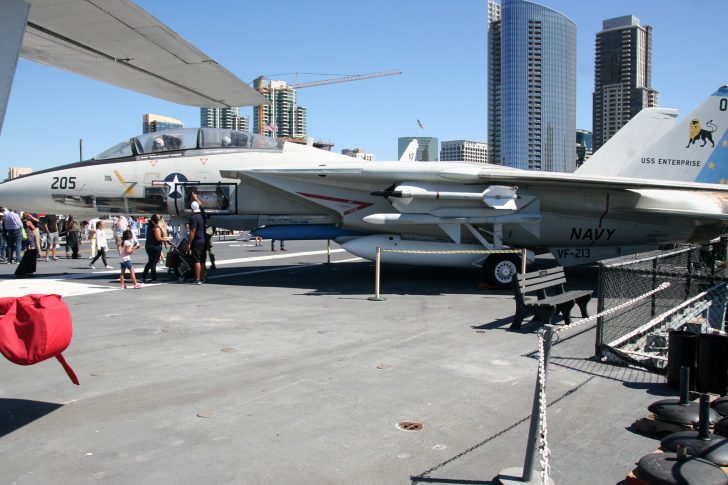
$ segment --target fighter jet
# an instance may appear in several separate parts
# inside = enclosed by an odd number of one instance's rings
[[[178,217],[189,215],[189,192],[196,190],[216,226],[234,229],[259,228],[255,233],[277,239],[333,239],[353,254],[373,260],[376,247],[412,251],[407,253],[385,253],[384,262],[450,266],[484,266],[485,275],[494,283],[506,283],[519,268],[515,255],[427,254],[434,250],[454,251],[509,247],[551,252],[564,263],[580,263],[663,244],[709,240],[722,234],[728,217],[728,187],[722,185],[728,178],[728,86],[714,92],[698,109],[680,123],[675,123],[677,111],[658,108],[643,110],[574,174],[527,171],[494,165],[460,162],[367,162],[301,145],[243,132],[205,128],[169,130],[126,139],[90,160],[41,171],[0,184],[0,200],[28,210],[75,214],[168,213]],[[713,146],[692,128],[697,123],[716,140]]]
[[[237,131],[202,128],[171,130],[127,138],[92,159],[38,172],[0,184],[0,203],[32,211],[83,215],[167,213],[179,218],[189,216],[189,193],[196,190],[215,226],[233,229],[256,229],[254,233],[278,239],[332,239],[354,254],[373,260],[376,248],[406,250],[401,253],[384,253],[383,262],[459,267],[482,267],[487,280],[506,285],[519,266],[518,258],[509,254],[473,254],[462,251],[475,249],[526,248],[534,252],[550,251],[564,264],[582,263],[665,244],[706,241],[723,234],[728,216],[728,189],[723,184],[728,178],[728,86],[713,93],[696,111],[677,124],[675,110],[656,108],[641,111],[574,174],[525,171],[496,165],[461,162],[367,162],[302,145]]]

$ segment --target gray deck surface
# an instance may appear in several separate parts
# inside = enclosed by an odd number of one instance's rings
[[[382,285],[383,302],[372,302],[374,264],[337,251],[328,265],[325,254],[300,254],[325,250],[325,242],[289,242],[288,253],[271,252],[267,241],[261,249],[245,242],[227,240],[216,245],[219,268],[203,286],[163,282],[136,290],[118,290],[117,270],[89,271],[86,260],[39,261],[35,278],[18,280],[11,276],[15,265],[0,265],[0,294],[61,291],[73,315],[75,337],[64,354],[82,382],[74,387],[54,359],[24,368],[0,358],[0,460],[3,483],[26,484],[236,483],[325,484],[488,483],[504,468],[523,465],[537,366],[537,326],[525,324],[521,332],[507,330],[515,308],[511,291],[478,289],[476,272],[439,269],[384,266]],[[594,328],[586,325],[573,330],[554,347],[548,382],[548,433],[553,478],[557,484],[607,484],[621,482],[640,457],[657,449],[659,442],[628,430],[651,402],[674,394],[657,375],[593,362]],[[596,271],[582,270],[569,274],[576,287],[596,287]],[[396,425],[404,420],[423,423],[421,431],[401,431]],[[146,259],[143,252],[134,256],[139,274]],[[278,259],[241,260],[276,255]]]

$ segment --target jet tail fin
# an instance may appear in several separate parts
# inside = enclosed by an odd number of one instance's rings
[[[416,161],[416,153],[419,145],[417,140],[413,139],[409,144],[403,153],[399,160],[400,161]]]
[[[660,108],[646,108],[639,112],[576,170],[578,174],[592,176],[610,176],[619,175],[634,160],[639,158],[650,145],[674,127],[678,111],[674,109]]]
[[[629,161],[618,166],[616,170],[612,169],[611,174],[625,177],[703,183],[728,183],[728,86],[722,86],[696,109],[677,123],[650,145],[637,157],[629,157]],[[641,136],[649,140],[650,133],[640,126],[634,135]],[[619,164],[619,160],[610,160],[600,157],[603,166],[616,161]],[[593,172],[579,170],[579,173],[593,175]],[[595,155],[600,154],[601,148]]]

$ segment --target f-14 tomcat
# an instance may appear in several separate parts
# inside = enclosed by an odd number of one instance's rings
[[[333,239],[354,254],[373,260],[376,248],[431,251],[512,247],[551,252],[564,263],[586,262],[668,243],[709,240],[723,233],[728,216],[728,189],[723,184],[728,178],[728,86],[714,92],[693,114],[676,124],[677,111],[659,108],[642,110],[574,174],[525,171],[501,166],[460,162],[365,162],[307,146],[243,132],[202,128],[173,130],[128,138],[90,160],[42,171],[0,184],[0,203],[24,210],[70,214],[146,214],[159,211],[180,218],[188,214],[190,189],[197,191],[212,218],[211,225],[234,229],[257,228],[257,234],[281,239]],[[234,77],[129,1],[31,0],[32,11],[10,11],[7,5],[27,5],[25,0],[7,0],[3,18],[28,21],[21,48],[23,56],[174,101],[195,105],[213,106],[259,104],[260,96],[238,80],[232,83],[239,95],[223,99]],[[509,281],[519,264],[514,255],[383,253],[384,262],[450,266],[483,266],[486,278],[499,284]],[[72,2],[77,16],[61,16],[55,11]],[[196,69],[206,69],[205,76],[195,75]],[[164,43],[157,37],[163,31]]]
[[[728,87],[722,87],[681,123],[675,124],[676,111],[656,108],[642,111],[574,174],[533,172],[491,165],[459,162],[365,162],[306,146],[243,132],[203,128],[171,130],[126,139],[93,159],[42,171],[0,185],[0,200],[26,210],[84,214],[164,212],[181,217],[189,213],[188,190],[194,186],[216,226],[237,229],[258,227],[258,233],[278,239],[333,239],[355,254],[372,260],[376,247],[396,249],[451,250],[511,247],[550,251],[560,258],[586,262],[610,254],[633,252],[637,247],[689,241],[705,241],[720,235],[728,218],[728,188],[716,183],[728,178],[728,110]],[[514,255],[444,255],[385,253],[384,261],[429,265],[468,266],[484,263],[486,275],[496,282],[505,282],[518,268]],[[709,128],[691,129],[697,123]]]

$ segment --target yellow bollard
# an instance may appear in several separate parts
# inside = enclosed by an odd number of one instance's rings
[[[521,272],[522,274],[526,274],[527,256],[527,248],[526,250],[525,248],[521,250],[522,261],[521,266]]]
[[[380,297],[380,278],[381,256],[381,247],[376,247],[375,270],[375,297],[369,297],[368,300],[373,301],[385,301],[385,299]]]

